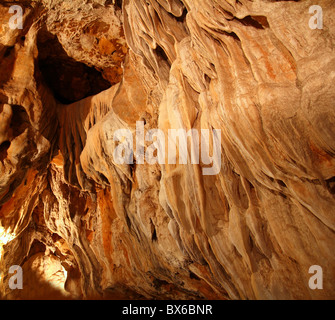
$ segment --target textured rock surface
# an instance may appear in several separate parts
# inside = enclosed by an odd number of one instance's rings
[[[24,9],[23,30],[11,30],[8,26],[10,1],[1,0],[0,7],[0,187],[1,296],[7,299],[29,298],[182,299],[312,299],[335,298],[335,188],[335,78],[335,8],[332,0],[304,1],[236,0],[126,0],[122,1],[88,0],[63,1],[59,0],[18,1]],[[145,121],[145,130],[158,128],[167,133],[170,128],[221,129],[221,172],[215,176],[202,176],[201,165],[151,165],[147,164],[119,165],[113,160],[112,137],[116,129],[126,128],[135,133],[137,121]],[[324,27],[321,31],[308,28],[309,8],[315,1],[323,8]],[[324,290],[310,290],[308,268],[314,264],[322,266],[324,273]],[[9,290],[7,271],[12,264],[23,267],[23,290]]]

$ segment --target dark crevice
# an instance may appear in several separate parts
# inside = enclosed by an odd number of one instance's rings
[[[12,47],[7,47],[4,54],[4,58],[9,57],[12,52],[14,48],[14,46],[10,46]]]
[[[7,158],[7,151],[9,148],[11,143],[9,142],[11,141],[7,141],[3,142],[0,146],[0,160],[3,161]]]
[[[136,161],[134,160],[135,161],[131,164],[129,164],[130,175],[133,177],[134,177],[136,168]]]
[[[24,107],[17,105],[12,105],[11,108],[12,108],[12,112],[11,127],[13,131],[14,137],[16,137],[20,135],[30,126],[30,122],[29,117]]]
[[[120,0],[116,0],[115,3],[116,10],[117,9],[121,10],[122,8],[122,2],[124,1]]]
[[[331,178],[327,180],[326,179],[326,184],[328,189],[331,194],[335,194],[335,177],[333,177]]]
[[[249,240],[250,250],[251,252],[254,246],[254,241],[251,235],[249,233]]]
[[[242,23],[244,25],[253,27],[257,29],[264,29],[269,27],[269,24],[266,17],[262,16],[246,16],[245,18],[241,19],[234,18],[236,19]]]
[[[160,279],[155,278],[153,281],[153,285],[155,289],[159,290],[163,286],[169,285],[169,283],[167,281]]]
[[[68,56],[59,41],[57,37],[46,31],[41,31],[38,36],[38,48],[39,54],[38,61],[38,65],[42,75],[43,80],[52,91],[56,99],[63,104],[70,104],[90,96],[95,95],[111,87],[111,83],[103,78],[103,74],[93,67],[90,67],[83,63],[78,62],[72,58]]]
[[[286,188],[287,187],[285,183],[281,180],[278,179],[276,180],[279,185]]]
[[[114,5],[114,6],[117,10],[121,10],[122,9],[122,5],[123,1],[121,0],[107,0],[105,3],[105,5]]]
[[[157,237],[156,228],[154,228],[151,239],[153,241],[151,242],[156,241],[158,240]]]
[[[125,220],[129,231],[130,231],[132,226],[131,221],[128,215],[126,213],[125,215]]]
[[[189,274],[190,272],[190,279],[199,280],[197,281],[201,280],[197,275],[190,271]]]
[[[230,32],[222,31],[221,33],[231,37],[239,42],[241,41],[239,37],[238,37],[236,33],[232,32]],[[219,44],[221,45],[220,41]]]
[[[183,11],[182,15],[180,17],[176,17],[176,19],[179,23],[180,22],[184,23],[186,21],[186,17],[188,13],[188,10],[185,8]]]
[[[282,198],[287,199],[287,197],[283,192],[279,192],[279,194]]]
[[[46,245],[42,242],[38,241],[40,240],[35,239],[31,245],[29,253],[29,257],[31,257],[36,254],[39,253],[44,253],[46,250]],[[25,262],[21,263],[24,264],[24,263]]]
[[[156,241],[158,240],[157,235],[156,229],[154,223],[153,224],[152,219],[150,219],[151,233],[151,241],[154,242],[152,241]]]
[[[168,62],[170,66],[170,62],[168,57],[164,50],[161,46],[157,45],[157,47],[154,52],[155,52],[156,56],[162,60]]]
[[[109,181],[105,175],[101,173],[98,173],[99,178],[104,184],[109,185]]]
[[[205,82],[209,85],[210,84],[212,79],[206,74],[205,75]]]

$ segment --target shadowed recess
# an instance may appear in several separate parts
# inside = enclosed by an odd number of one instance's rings
[[[43,76],[44,81],[53,92],[56,99],[63,104],[70,104],[85,98],[99,93],[111,87],[111,85],[108,81],[104,79],[101,73],[93,67],[90,67],[85,64],[79,62],[68,56],[59,41],[57,37],[45,31],[40,31],[38,38],[38,47],[39,55],[38,62],[39,68]]]

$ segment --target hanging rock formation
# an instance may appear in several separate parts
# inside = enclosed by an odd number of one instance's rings
[[[60,0],[18,1],[23,10],[23,29],[9,29],[11,0],[0,2],[0,241],[1,297],[5,299],[29,298],[91,299],[335,299],[335,108],[335,8],[332,0],[303,1],[247,0],[86,0],[64,1]],[[143,122],[145,131],[160,129],[167,137],[169,129],[220,129],[221,170],[215,175],[203,175],[204,164],[152,164],[146,163],[120,164],[115,161],[113,134],[117,129],[127,129],[135,135],[138,121]],[[11,290],[8,285],[11,275],[8,271],[12,265],[21,265],[23,272],[23,290]],[[323,269],[323,290],[311,290],[309,268],[317,264]],[[310,8],[315,3],[323,8],[323,29],[310,29]],[[213,153],[214,143],[208,143],[209,152]]]

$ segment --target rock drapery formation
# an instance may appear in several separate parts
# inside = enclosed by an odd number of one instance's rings
[[[335,108],[335,8],[332,0],[302,1],[244,0],[86,0],[62,1],[58,0],[18,1],[23,10],[23,29],[9,29],[11,1],[1,0],[0,7],[0,190],[1,297],[5,299],[29,298],[100,299],[335,299],[335,196]],[[113,157],[113,131],[127,129],[136,134],[136,121],[143,121],[146,131],[157,128],[167,134],[169,129],[221,129],[221,169],[218,175],[202,175],[203,164],[118,164]],[[12,265],[20,265],[23,271],[23,290],[11,290],[7,284],[11,275],[7,272]],[[323,8],[323,29],[311,29],[308,24],[311,17],[309,9],[315,3]],[[323,290],[311,290],[309,268],[319,264],[323,271]]]

